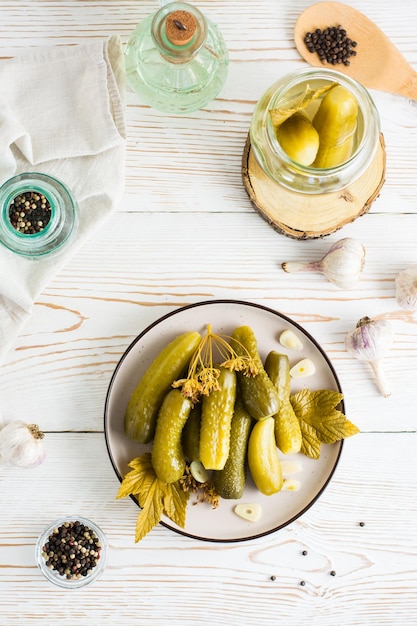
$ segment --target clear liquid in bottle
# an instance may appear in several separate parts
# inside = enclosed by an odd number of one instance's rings
[[[172,2],[167,4],[139,24],[130,37],[125,50],[125,63],[128,83],[138,95],[142,102],[156,109],[173,114],[186,114],[200,109],[217,96],[225,83],[229,63],[227,47],[221,34],[216,26],[204,17],[196,7],[184,2]]]

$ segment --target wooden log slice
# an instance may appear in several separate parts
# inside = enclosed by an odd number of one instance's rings
[[[373,202],[378,196],[385,181],[386,169],[386,155],[384,138],[381,132],[378,148],[374,158],[369,166],[357,180],[340,191],[317,195],[304,194],[291,191],[283,187],[271,179],[260,167],[252,151],[249,134],[245,146],[242,161],[242,176],[244,185],[254,208],[275,230],[287,236],[298,239],[310,239],[322,237],[331,234],[369,211]]]

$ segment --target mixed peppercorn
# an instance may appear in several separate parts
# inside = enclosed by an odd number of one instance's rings
[[[68,579],[77,580],[90,574],[97,565],[101,555],[101,545],[99,539],[93,530],[79,521],[68,521],[53,530],[42,549],[42,556],[45,560],[45,564],[49,569],[54,570],[60,575]]]
[[[9,216],[10,222],[14,229],[20,233],[28,235],[32,235],[41,232],[49,222],[51,217],[51,205],[47,198],[42,194],[35,191],[27,191],[16,196],[11,202],[9,208]]]

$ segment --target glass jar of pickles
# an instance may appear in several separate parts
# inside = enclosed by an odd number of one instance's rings
[[[258,101],[253,114],[250,129],[251,148],[260,167],[271,179],[288,190],[305,194],[324,194],[342,189],[359,178],[372,163],[378,146],[380,131],[379,114],[369,93],[360,83],[332,69],[308,68],[283,77],[271,86]]]

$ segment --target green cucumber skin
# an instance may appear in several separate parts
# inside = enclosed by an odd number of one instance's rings
[[[232,345],[238,355],[243,356],[246,354],[242,346],[244,346],[254,361],[258,369],[258,375],[254,377],[246,376],[239,372],[239,382],[244,403],[251,416],[257,420],[260,420],[274,415],[278,412],[279,404],[278,390],[272,382],[265,370],[260,356],[258,351],[256,338],[252,330],[249,326],[243,326],[235,329],[231,337],[240,343],[233,342]]]
[[[183,430],[182,437],[182,445],[185,456],[191,461],[200,461],[200,453],[199,449],[200,441],[201,415],[201,404],[196,404],[192,409],[188,419]]]
[[[246,482],[246,471],[247,449],[249,437],[253,423],[253,419],[244,406],[242,399],[238,395],[231,424],[230,447],[229,455],[223,470],[213,472],[213,482],[217,493],[224,499],[240,499],[243,495]]]
[[[237,376],[235,372],[220,366],[220,375],[218,379],[219,386],[219,390],[211,391],[209,395],[203,397],[202,404],[200,439],[200,460],[206,470],[219,470],[223,468],[227,460],[230,446],[230,431],[236,397]]]
[[[287,355],[279,353],[275,351],[271,351],[268,355],[265,362],[265,368],[272,381],[276,386],[278,390],[280,405],[278,412],[275,416],[275,438],[278,448],[285,454],[293,454],[300,451],[302,444],[302,437],[300,425],[292,407],[290,399],[290,391],[291,381],[289,359]]]
[[[190,399],[184,397],[179,389],[172,389],[165,397],[159,412],[157,420],[154,440],[152,448],[152,464],[157,477],[162,481],[166,483],[173,483],[180,479],[183,475],[185,471],[186,462],[181,442],[182,431],[189,417],[192,405]]]
[[[191,331],[182,334],[177,337],[160,352],[146,371],[131,395],[124,418],[124,426],[125,434],[131,439],[140,443],[148,443],[154,435],[158,413],[164,398],[170,389],[174,381],[181,376],[191,359],[201,340],[201,335],[197,332]]]

